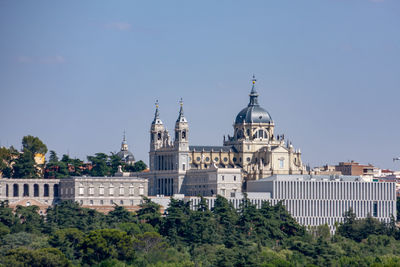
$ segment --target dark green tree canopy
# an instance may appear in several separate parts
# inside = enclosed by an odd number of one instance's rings
[[[37,153],[46,154],[48,150],[47,151],[47,146],[37,137],[36,137],[29,135],[23,137],[22,142],[23,151],[30,151],[33,155]]]

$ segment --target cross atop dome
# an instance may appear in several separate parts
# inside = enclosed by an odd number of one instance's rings
[[[257,81],[254,74],[253,73],[252,84],[252,88],[250,94],[249,93],[250,99],[249,106],[258,106],[258,94],[256,90],[255,85],[256,81]]]

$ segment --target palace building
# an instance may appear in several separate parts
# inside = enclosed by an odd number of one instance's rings
[[[182,101],[181,100],[179,114],[175,124],[173,141],[160,116],[159,107],[157,102],[155,114],[150,131],[150,148],[149,157],[150,171],[146,176],[149,180],[149,195],[163,195],[184,194],[188,195],[199,194],[207,196],[219,194],[224,195],[241,191],[246,188],[247,181],[255,180],[277,174],[304,174],[306,170],[302,163],[300,150],[295,150],[291,143],[286,141],[283,135],[274,135],[275,124],[270,114],[260,106],[256,86],[256,80],[253,76],[248,105],[237,114],[233,127],[233,135],[225,138],[222,146],[208,146],[190,145],[189,124],[184,114]],[[227,184],[222,178],[233,171],[236,175],[235,185]],[[214,177],[221,177],[221,179],[209,180],[210,175]],[[240,179],[241,186],[236,184]],[[191,184],[190,190],[186,185]],[[185,181],[190,179],[190,183]],[[194,174],[196,178],[192,178]]]

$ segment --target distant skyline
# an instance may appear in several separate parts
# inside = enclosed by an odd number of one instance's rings
[[[400,170],[400,162],[393,162],[392,158],[400,156],[400,15],[400,1],[390,0],[223,1],[203,1],[199,2],[177,1],[84,1],[0,1],[0,142],[0,146],[14,146],[20,149],[22,137],[26,135],[38,136],[47,146],[49,150],[86,160],[86,156],[101,152],[119,152],[124,129],[129,147],[137,159],[148,161],[150,123],[153,119],[156,99],[160,104],[160,117],[172,135],[179,108],[179,99],[183,97],[185,114],[190,126],[189,139],[190,145],[222,145],[224,135],[233,134],[233,122],[238,112],[247,105],[252,75],[256,75],[260,103],[271,115],[275,123],[277,134],[282,134],[301,150],[303,163],[315,166],[353,160],[365,164],[371,163],[379,167]]]

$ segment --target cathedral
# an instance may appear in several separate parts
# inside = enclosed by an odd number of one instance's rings
[[[255,180],[277,174],[305,174],[306,170],[302,163],[300,149],[296,150],[291,143],[286,141],[283,135],[274,135],[274,128],[275,124],[270,114],[259,104],[255,77],[253,76],[248,105],[237,114],[233,127],[233,135],[224,136],[223,146],[193,146],[189,144],[189,125],[183,110],[183,104],[181,100],[179,114],[175,124],[173,141],[168,131],[161,120],[158,103],[156,103],[156,109],[150,132],[150,149],[149,156],[150,172],[146,175],[149,180],[149,195],[171,195],[176,194],[195,195],[213,195],[217,194],[226,195],[225,189],[232,194],[246,189],[246,181]]]

